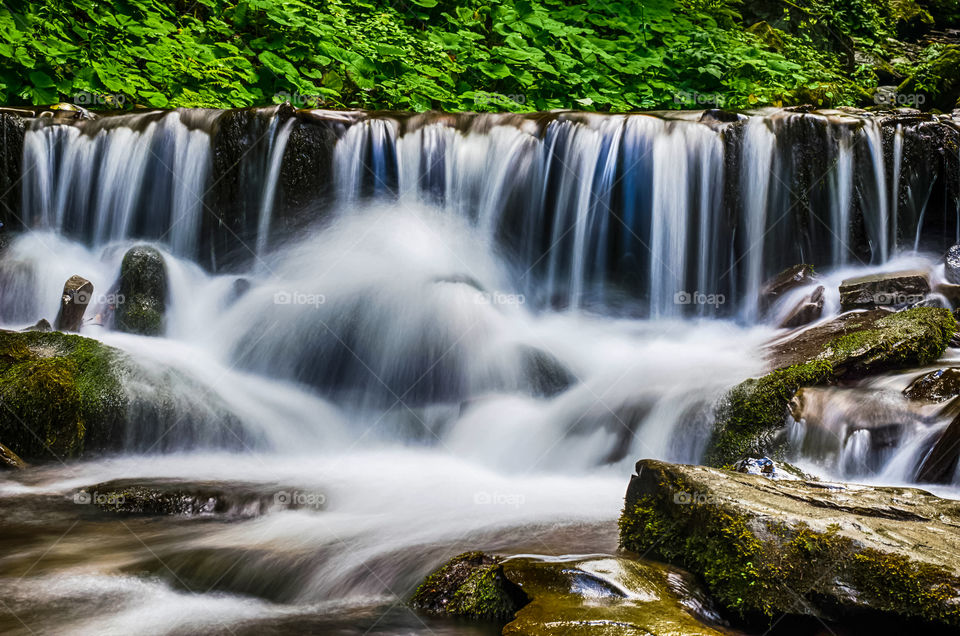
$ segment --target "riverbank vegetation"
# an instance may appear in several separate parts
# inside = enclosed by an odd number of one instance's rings
[[[955,106],[960,45],[950,28],[960,26],[960,9],[954,0],[676,0],[619,1],[615,0],[328,0],[313,2],[290,0],[65,0],[55,3],[32,0],[0,8],[0,102],[7,105],[48,104],[64,101],[99,109],[146,107],[236,107],[287,101],[301,107],[425,110],[530,111],[560,108],[613,111],[662,108],[746,107],[779,104],[870,105],[883,101],[945,109]],[[902,91],[877,92],[877,86],[896,87]]]

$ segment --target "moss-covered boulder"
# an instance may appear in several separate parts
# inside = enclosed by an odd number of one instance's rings
[[[911,625],[948,631],[960,627],[960,502],[941,499],[921,490],[824,483],[805,480],[775,481],[766,477],[704,467],[674,465],[652,460],[641,460],[630,482],[620,523],[620,546],[683,567],[702,578],[713,598],[732,616],[763,628],[784,616],[811,616],[821,620],[864,624],[872,618],[896,634]]]
[[[216,516],[240,518],[253,518],[266,513],[272,509],[321,509],[322,505],[309,505],[305,502],[291,501],[288,491],[280,491],[268,485],[237,482],[187,482],[179,480],[114,480],[79,490],[73,496],[74,502],[90,504],[102,512],[124,515],[157,516]]]
[[[115,367],[122,353],[95,340],[56,332],[14,332],[0,330],[0,438],[14,453],[28,460],[73,457],[87,450],[107,446],[125,419],[127,399]]]
[[[418,588],[410,601],[414,609],[431,615],[461,617],[475,619],[505,622],[513,618],[516,611],[526,603],[527,599],[521,590],[503,575],[502,558],[475,551],[458,555],[433,572]]]
[[[531,600],[502,631],[505,636],[622,636],[628,634],[703,636],[719,636],[730,633],[713,627],[709,624],[718,617],[698,582],[688,573],[648,561],[603,555],[586,557],[512,557],[502,565],[507,579],[519,586]]]
[[[941,48],[938,55],[919,64],[915,72],[899,85],[898,93],[908,95],[922,95],[924,99],[924,107],[949,111],[960,106],[960,74],[957,69],[960,69],[960,45],[952,44]]]
[[[136,246],[126,253],[122,262],[119,281],[116,286],[119,294],[115,316],[115,325],[118,330],[136,334],[151,336],[163,335],[165,329],[164,318],[166,307],[168,285],[166,267],[162,254],[155,248],[148,246]]]
[[[941,356],[958,326],[953,316],[947,309],[918,307],[895,313],[878,310],[845,314],[826,324],[805,331],[787,340],[770,345],[767,352],[773,370],[761,377],[744,381],[729,391],[718,409],[716,426],[704,460],[708,465],[728,466],[746,455],[777,455],[776,434],[784,423],[790,401],[800,387],[831,383],[839,379],[849,379],[883,371],[930,364]]]

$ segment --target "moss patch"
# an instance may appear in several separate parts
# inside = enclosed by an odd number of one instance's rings
[[[749,624],[767,625],[783,614],[811,615],[827,619],[842,619],[869,612],[889,613],[895,620],[916,620],[933,625],[960,627],[960,578],[946,568],[866,546],[843,533],[838,525],[828,525],[825,530],[814,530],[797,513],[796,520],[765,505],[759,509],[732,484],[729,492],[718,483],[707,484],[684,478],[684,468],[646,460],[637,465],[645,484],[636,487],[633,481],[619,524],[621,547],[683,567],[702,577],[714,599],[735,617]],[[677,493],[698,493],[695,497],[677,500]],[[743,480],[765,480],[758,476],[743,476]],[[912,522],[925,526],[925,519]],[[797,500],[783,496],[794,505]]]
[[[19,455],[27,459],[77,456],[87,448],[101,446],[112,437],[118,426],[123,422],[127,400],[114,369],[119,352],[94,340],[62,333],[22,332],[0,331],[0,439]]]
[[[729,465],[748,454],[777,454],[778,449],[773,444],[775,433],[783,426],[789,402],[799,388],[895,369],[928,364],[941,357],[958,325],[948,309],[919,307],[891,314],[873,313],[856,315],[845,322],[842,330],[811,331],[807,342],[798,343],[795,350],[804,353],[783,358],[801,360],[789,366],[777,369],[758,379],[749,379],[734,387],[726,396],[718,411],[717,422],[705,459],[707,465],[720,466]]]
[[[506,621],[512,618],[517,610],[526,603],[526,598],[522,591],[504,577],[501,559],[478,552],[467,552],[453,558],[429,576],[419,587],[411,599],[411,605],[417,610],[436,615],[454,616],[493,621]]]

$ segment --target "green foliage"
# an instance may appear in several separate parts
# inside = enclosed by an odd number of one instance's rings
[[[157,0],[65,0],[54,3],[35,0],[0,9],[0,104],[48,104],[63,100],[94,108],[207,106],[236,107],[290,100],[294,105],[344,108],[532,111],[557,108],[622,111],[650,108],[704,107],[715,104],[737,107],[795,101],[814,95],[823,102],[851,103],[862,96],[832,53],[824,53],[814,35],[777,33],[785,48],[779,52],[758,35],[745,30],[736,0],[464,0],[350,0],[200,0],[196,2]],[[880,37],[890,30],[875,32],[877,0],[820,0],[815,7],[827,7],[862,37]]]

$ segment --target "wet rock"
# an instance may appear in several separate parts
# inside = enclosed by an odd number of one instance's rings
[[[120,352],[97,341],[58,332],[14,332],[0,330],[0,401],[4,408],[4,417],[0,417],[0,437],[14,453],[29,460],[40,459],[61,459],[79,455],[86,450],[95,450],[118,442],[116,432],[124,420],[127,398],[120,384],[116,368],[122,364]]]
[[[154,481],[145,483],[140,481],[120,480],[98,484],[74,493],[74,500],[80,503],[89,503],[101,511],[126,515],[161,516],[225,516],[241,518],[259,517],[272,509],[301,509],[306,507],[306,499],[302,502],[291,497],[293,490],[285,491],[256,484],[206,482],[196,483],[177,481]],[[314,497],[310,500],[312,509],[321,510],[326,500]]]
[[[949,302],[952,307],[960,306],[960,285],[950,284],[945,284],[941,283],[934,287],[934,292],[941,295]]]
[[[945,256],[945,277],[951,284],[960,285],[960,245],[955,245],[949,248]]]
[[[917,482],[948,484],[953,482],[960,457],[960,414],[951,421],[951,422],[934,444],[930,451],[923,459],[916,473]]]
[[[27,467],[27,465],[17,454],[1,443],[0,444],[0,470],[19,470]]]
[[[27,332],[33,331],[44,332],[49,332],[54,330],[47,319],[41,319],[32,326],[23,329],[22,331]]]
[[[251,289],[252,285],[249,279],[241,277],[234,280],[229,303],[235,302],[244,296]]]
[[[163,257],[158,250],[149,246],[136,246],[126,253],[122,262],[120,276],[117,287],[119,296],[115,313],[115,323],[117,329],[125,332],[150,336],[162,335],[164,331],[164,315],[166,307],[167,289],[167,274]]]
[[[440,616],[456,616],[476,619],[505,621],[513,618],[515,612],[527,602],[526,596],[516,585],[507,580],[503,573],[502,558],[478,552],[467,552],[455,557],[430,575],[418,588],[411,599],[411,604],[414,609],[428,614]]]
[[[531,636],[588,634],[592,636],[621,636],[625,634],[682,634],[692,636],[719,636],[729,632],[709,626],[721,620],[709,599],[691,575],[680,570],[645,561],[603,555],[587,557],[512,557],[503,562],[503,570],[507,579],[519,587],[531,600],[502,631],[505,636]]]
[[[951,367],[944,369],[940,369],[924,374],[912,382],[902,393],[907,397],[914,400],[924,400],[932,402],[942,402],[960,395],[960,368]]]
[[[766,457],[760,458],[745,458],[738,461],[732,467],[734,471],[746,474],[765,475],[772,478],[776,473],[776,468],[774,462],[770,459]]]
[[[760,378],[745,380],[727,393],[718,410],[715,429],[708,446],[705,460],[709,465],[725,466],[745,456],[762,456],[774,454],[781,442],[775,436],[784,423],[790,401],[800,388],[859,377],[887,370],[907,368],[929,364],[940,357],[957,329],[957,322],[947,309],[918,307],[895,313],[879,310],[844,314],[831,321],[770,345],[766,351],[773,370]]]
[[[812,293],[799,302],[783,321],[779,324],[781,328],[794,328],[802,326],[818,320],[822,314],[824,303],[824,296],[825,288],[819,285]]]
[[[876,274],[844,280],[840,285],[841,307],[843,311],[881,307],[907,306],[921,302],[931,289],[927,273],[923,271],[905,271],[901,272]]]
[[[58,331],[76,332],[80,330],[83,317],[93,293],[93,286],[91,282],[78,275],[74,275],[65,282],[62,294],[60,308],[55,324]]]
[[[815,280],[813,266],[806,264],[798,264],[784,270],[766,282],[760,290],[758,302],[761,313],[765,313],[775,302],[794,289],[810,284]]]
[[[525,377],[529,383],[531,391],[536,395],[550,397],[554,396],[568,389],[575,382],[575,378],[556,357],[542,350],[531,347],[523,347],[521,352]]]
[[[652,460],[640,460],[629,485],[620,526],[620,546],[684,568],[703,578],[713,599],[728,612],[757,627],[767,628],[775,618],[808,616],[827,621],[892,620],[941,629],[960,627],[960,523],[960,502],[941,499],[918,489],[874,487],[803,480],[783,481],[703,467],[674,465]]]

